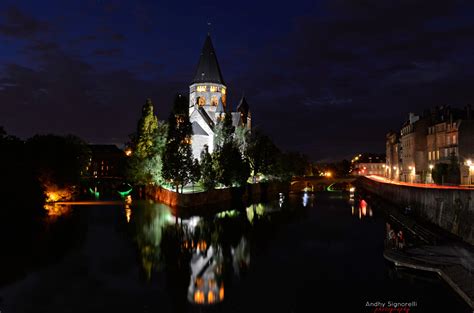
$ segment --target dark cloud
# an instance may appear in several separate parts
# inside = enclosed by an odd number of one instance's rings
[[[25,138],[36,133],[75,133],[90,142],[102,143],[111,142],[120,144],[125,142],[129,133],[134,131],[143,103],[147,97],[151,97],[155,102],[156,111],[160,119],[166,119],[174,94],[183,83],[166,81],[156,82],[140,80],[130,70],[119,70],[101,71],[93,65],[67,53],[57,47],[46,52],[29,52],[36,55],[37,67],[32,68],[15,64],[7,64],[0,80],[0,103],[10,103],[0,107],[1,122],[9,132]]]
[[[122,55],[123,52],[122,49],[118,48],[109,48],[107,49],[97,49],[93,51],[93,54],[97,56],[116,57]]]
[[[382,152],[384,148],[384,135],[391,128],[398,129],[410,111],[422,113],[425,108],[443,104],[464,105],[473,101],[471,87],[474,82],[474,55],[465,52],[474,50],[474,44],[470,36],[474,31],[473,19],[474,3],[467,1],[434,2],[430,1],[412,1],[341,0],[327,1],[326,12],[298,19],[292,32],[287,36],[269,44],[257,54],[249,72],[236,79],[248,93],[249,101],[254,103],[253,109],[256,122],[277,137],[283,147],[301,148],[315,159],[334,157],[365,151]]]
[[[46,23],[26,14],[20,10],[16,7],[12,6],[7,9],[3,12],[1,12],[0,29],[0,34],[7,36],[23,38],[31,37],[41,32],[48,30],[49,25]]]

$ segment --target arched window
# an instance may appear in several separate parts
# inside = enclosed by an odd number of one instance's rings
[[[212,96],[211,101],[211,105],[213,106],[217,106],[218,104],[218,100],[217,96]]]
[[[205,97],[201,97],[203,96],[197,98],[197,104],[200,106],[204,106],[206,103]]]

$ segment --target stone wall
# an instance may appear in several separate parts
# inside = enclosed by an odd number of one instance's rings
[[[435,224],[448,231],[460,237],[467,242],[474,245],[474,190],[426,188],[398,185],[374,181],[363,177],[358,180],[358,184],[366,190],[402,207],[410,205],[416,215]]]
[[[289,190],[289,185],[284,183],[260,183],[258,184],[249,184],[245,187],[239,188],[233,188],[217,189],[204,192],[181,194],[158,186],[154,187],[149,187],[146,192],[147,196],[156,201],[162,202],[174,207],[193,207],[216,204],[224,202],[239,201],[249,202],[256,201],[263,201],[267,198],[280,192],[287,193]]]

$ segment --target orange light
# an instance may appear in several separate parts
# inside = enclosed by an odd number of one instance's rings
[[[208,300],[208,303],[214,303],[215,299],[214,293],[211,291],[208,292],[208,298],[207,296]]]
[[[197,290],[196,292],[195,290],[194,297],[194,301],[199,304],[204,303],[205,299],[205,297],[204,292],[203,292],[199,290]]]
[[[221,300],[221,302],[224,298],[224,286],[222,283],[221,286],[219,290],[219,300]]]
[[[132,150],[130,149],[129,149],[125,150],[126,157],[127,156],[131,156],[132,154]]]

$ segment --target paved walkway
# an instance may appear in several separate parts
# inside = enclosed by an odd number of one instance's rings
[[[474,311],[474,248],[470,245],[442,234],[435,230],[424,226],[417,222],[412,218],[402,214],[396,210],[391,209],[389,214],[390,219],[401,225],[418,239],[418,244],[408,246],[403,250],[392,248],[385,249],[384,253],[384,257],[398,266],[406,267],[414,269],[435,272],[439,274],[466,302]]]
[[[421,270],[435,272],[439,274],[467,303],[474,310],[474,253],[458,247],[438,246],[423,246],[415,248],[411,248],[403,250],[391,249],[384,250],[384,257],[398,266],[406,267]]]

